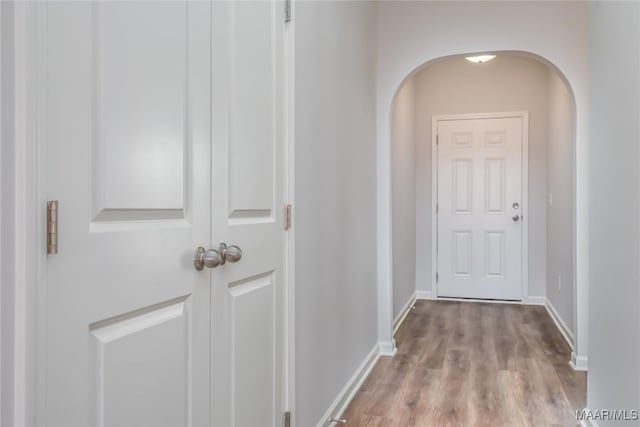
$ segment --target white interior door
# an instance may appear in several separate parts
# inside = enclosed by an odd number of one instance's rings
[[[522,299],[522,183],[523,117],[505,117],[450,120],[437,120],[438,145],[437,150],[437,198],[438,202],[437,227],[437,292],[439,297],[449,297],[518,300]]]
[[[283,65],[284,1],[260,2],[63,2],[43,5],[46,22],[43,144],[46,149],[46,198],[59,200],[59,252],[47,259],[45,304],[40,314],[44,328],[40,364],[42,368],[40,424],[50,426],[280,426],[284,409],[284,232],[282,223],[284,150]],[[242,248],[242,257],[234,262],[232,250],[226,252],[228,262],[217,266],[211,260],[225,251],[207,252],[212,269],[195,270],[194,248],[218,249],[220,241]]]
[[[210,424],[210,274],[193,269],[193,249],[210,241],[210,87],[211,5],[205,2],[51,2],[41,7],[46,17],[44,55],[46,59],[44,101],[43,145],[46,149],[46,198],[59,200],[59,254],[48,256],[45,306],[40,313],[43,319],[42,377],[43,390],[39,426],[205,426]]]
[[[239,262],[213,269],[212,305],[213,425],[254,427],[281,426],[283,422],[284,400],[284,344],[283,255],[284,251],[283,204],[284,119],[283,114],[283,59],[284,1],[257,2],[213,2],[213,21],[213,218],[212,241],[216,244],[222,242],[240,247],[244,254]]]

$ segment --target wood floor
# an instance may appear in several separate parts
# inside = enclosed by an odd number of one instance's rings
[[[573,371],[569,364],[570,350],[544,307],[519,305],[445,301],[417,301],[396,335],[398,351],[394,357],[381,357],[341,418],[349,420],[347,426],[399,426],[514,426],[576,426],[575,411],[586,406],[586,373]]]

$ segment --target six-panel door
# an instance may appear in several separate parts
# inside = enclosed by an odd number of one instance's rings
[[[506,117],[500,118],[450,120],[437,120],[437,131],[439,143],[437,147],[437,198],[438,202],[437,227],[437,247],[438,297],[453,297],[514,300],[521,300],[522,238],[521,228],[522,206],[522,117]]]

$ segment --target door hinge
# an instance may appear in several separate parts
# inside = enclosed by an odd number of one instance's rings
[[[439,279],[439,275],[437,271],[435,275],[436,284],[437,283]]]
[[[47,202],[47,254],[57,254],[58,250],[58,200],[52,200]]]
[[[284,427],[290,427],[291,425],[291,413],[292,412],[288,411],[284,413]]]
[[[435,211],[436,209],[436,214],[438,214],[439,210],[439,205],[440,204],[436,203],[436,207]]]
[[[439,145],[439,134],[436,134],[436,145]]]
[[[289,230],[291,228],[292,224],[292,208],[291,204],[286,204],[284,210],[284,228],[285,230]]]
[[[291,0],[285,0],[285,23],[286,23],[290,22],[292,18],[291,15]]]

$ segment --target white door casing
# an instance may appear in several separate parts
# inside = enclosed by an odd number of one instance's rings
[[[284,245],[283,215],[284,195],[284,81],[284,1],[264,2],[213,2],[213,9],[213,164],[213,212],[212,243],[224,242],[239,246],[244,252],[241,262],[212,269],[212,352],[213,380],[212,417],[214,426],[278,426],[282,424],[285,401],[284,362],[284,292],[285,274],[283,261]]]
[[[437,261],[437,296],[444,297],[514,300],[522,300],[526,267],[523,263],[526,243],[523,224],[526,218],[526,168],[523,164],[523,149],[526,153],[526,113],[508,114],[434,117],[434,130],[437,136],[436,169],[437,227],[436,245]]]
[[[44,104],[42,147],[47,150],[45,198],[59,200],[59,252],[47,259],[45,308],[38,313],[44,328],[40,345],[39,424],[55,426],[118,425],[201,425],[226,426],[277,425],[281,422],[286,391],[284,358],[284,233],[282,225],[284,151],[283,2],[121,2],[51,3],[43,6],[47,29],[41,49],[47,64]],[[242,247],[243,259],[209,270],[195,271],[192,258],[197,245],[214,248],[222,241]]]

